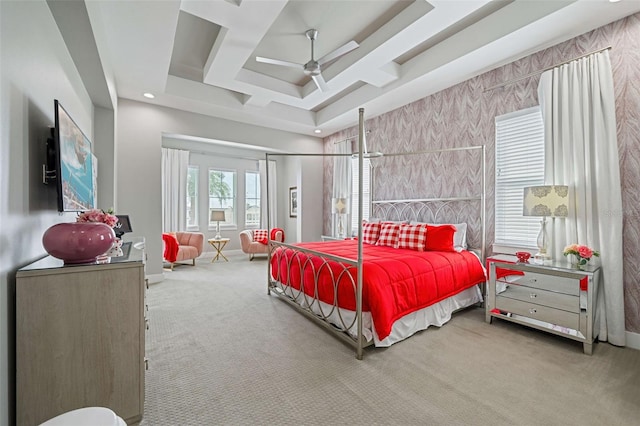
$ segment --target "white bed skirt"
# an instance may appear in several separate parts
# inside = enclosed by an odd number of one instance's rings
[[[368,343],[373,339],[375,347],[387,347],[431,326],[441,326],[450,320],[453,312],[483,301],[482,292],[477,284],[470,288],[430,306],[406,315],[394,322],[390,335],[380,341],[378,337],[369,312],[363,312],[363,336]],[[340,309],[340,314],[336,311],[327,316],[333,306],[316,300],[310,310],[320,316],[326,315],[329,322],[341,329],[346,328],[340,324],[354,324],[348,331],[353,338],[357,338],[357,325],[355,321],[355,311]],[[299,290],[294,290],[293,294],[296,300],[305,301]],[[291,289],[284,285],[287,294],[291,293]],[[306,309],[310,306],[301,303]]]

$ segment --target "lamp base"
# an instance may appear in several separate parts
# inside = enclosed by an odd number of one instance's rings
[[[547,253],[539,252],[533,256],[533,263],[542,265],[551,261],[551,258]]]
[[[217,234],[212,238],[215,240],[220,240],[222,237],[219,233]]]

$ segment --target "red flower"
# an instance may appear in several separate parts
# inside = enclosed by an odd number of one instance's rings
[[[593,250],[586,246],[579,246],[578,248],[578,252],[579,256],[586,259],[590,259],[593,255]]]
[[[116,216],[98,209],[95,209],[80,213],[77,218],[77,222],[85,222],[104,223],[111,227],[113,227],[117,224],[118,220]]]

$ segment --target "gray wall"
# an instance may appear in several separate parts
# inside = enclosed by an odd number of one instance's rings
[[[14,410],[13,378],[14,374],[14,298],[16,270],[45,254],[41,241],[44,230],[58,222],[75,220],[75,214],[61,214],[57,212],[55,188],[42,185],[40,175],[45,153],[45,143],[49,127],[54,125],[53,99],[58,99],[77,123],[90,138],[94,137],[92,103],[71,58],[46,2],[22,2],[0,1],[0,170],[0,425],[10,425]]]
[[[129,214],[137,235],[145,238],[148,257],[147,274],[158,280],[162,273],[161,208],[160,160],[164,135],[179,135],[263,146],[265,149],[301,153],[322,153],[322,139],[243,124],[135,101],[119,99],[117,118],[118,124],[116,152],[116,187],[118,210]],[[310,202],[315,201],[313,208],[304,211],[309,230],[318,227],[317,234],[321,228],[322,212],[317,208],[322,206],[322,158],[310,159],[304,174],[310,182],[307,186],[311,193],[309,197]],[[279,185],[283,188],[296,185],[289,172],[279,174]],[[285,229],[288,241],[292,241],[291,224],[288,220]],[[281,204],[279,210],[288,208]],[[283,190],[279,194],[281,203]]]

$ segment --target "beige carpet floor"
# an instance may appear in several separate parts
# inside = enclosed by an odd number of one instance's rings
[[[473,308],[455,314],[451,321],[440,328],[430,328],[388,348],[366,348],[364,360],[358,362],[353,350],[266,291],[266,259],[249,260],[245,255],[231,254],[228,262],[209,263],[209,259],[199,259],[195,267],[185,265],[165,272],[166,279],[148,289],[150,329],[147,335],[148,370],[146,374],[146,400],[142,426],[163,425],[640,425],[640,351],[598,343],[592,356],[582,354],[582,344],[502,321],[485,324],[483,309]]]

